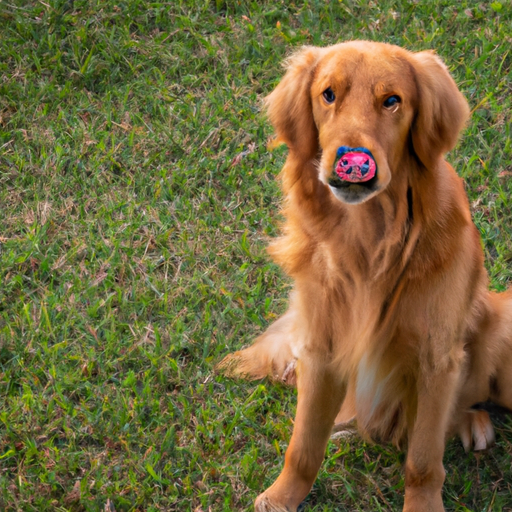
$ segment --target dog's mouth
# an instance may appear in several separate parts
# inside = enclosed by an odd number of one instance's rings
[[[352,148],[347,146],[341,146],[337,152],[335,165],[327,181],[333,192],[340,200],[349,203],[358,203],[363,201],[370,197],[379,187],[377,174],[378,170],[377,163],[370,150],[363,147]]]

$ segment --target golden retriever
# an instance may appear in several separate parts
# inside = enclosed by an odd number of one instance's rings
[[[432,51],[413,53],[392,45],[372,42],[352,41],[325,48],[305,47],[289,59],[285,76],[265,102],[278,139],[290,148],[281,177],[286,198],[284,235],[270,246],[270,253],[294,281],[289,308],[251,347],[227,356],[219,365],[228,375],[252,378],[269,377],[297,385],[298,403],[293,432],[282,471],[276,482],[256,499],[256,511],[294,511],[312,488],[332,430],[354,420],[365,437],[406,447],[404,512],[443,512],[442,487],[445,476],[442,462],[446,436],[458,432],[466,448],[482,449],[492,444],[494,435],[488,414],[471,406],[486,399],[512,409],[512,294],[489,292],[479,233],[472,222],[463,183],[442,156],[454,146],[468,116],[468,105],[441,60]]]

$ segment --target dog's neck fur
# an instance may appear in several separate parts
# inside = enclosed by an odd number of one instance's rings
[[[284,233],[299,232],[310,241],[332,239],[339,246],[340,238],[351,253],[358,252],[362,259],[360,271],[368,278],[373,279],[388,272],[397,264],[396,258],[400,257],[402,267],[411,256],[414,245],[410,243],[415,226],[429,232],[434,231],[439,242],[435,246],[430,243],[419,267],[415,269],[414,274],[432,272],[452,251],[448,250],[458,240],[453,232],[448,233],[445,226],[439,223],[439,219],[457,216],[459,226],[471,222],[453,198],[454,193],[458,200],[467,203],[462,185],[454,173],[447,172],[449,165],[441,157],[433,167],[427,168],[406,150],[393,170],[393,177],[387,188],[366,202],[355,205],[344,204],[331,193],[328,187],[319,180],[316,159],[312,158],[304,164],[303,156],[297,157],[291,151],[281,174],[285,201],[284,213],[287,219]],[[392,250],[383,255],[374,247],[385,239]],[[285,261],[279,261],[293,275],[296,275]],[[364,254],[374,254],[373,260],[369,260]]]
[[[362,204],[348,205],[341,202],[332,194],[328,187],[319,180],[317,168],[314,159],[305,163],[290,153],[281,176],[286,199],[284,213],[287,220],[285,227],[285,235],[292,235],[295,241],[304,238],[304,246],[314,249],[316,240],[331,240],[339,247],[342,239],[347,258],[356,259],[356,272],[366,279],[374,280],[390,271],[392,267],[401,266],[406,263],[401,258],[410,256],[411,251],[408,243],[413,225],[421,223],[424,207],[416,200],[419,196],[414,190],[416,185],[407,181],[407,172],[398,173],[384,191]],[[279,261],[292,276],[297,277],[293,261],[282,261],[277,257]],[[299,259],[301,266],[307,258],[307,252],[302,252]],[[403,162],[402,166],[418,165],[412,160]],[[374,249],[380,245],[392,248],[381,251]],[[276,255],[276,246],[271,248],[272,254]],[[288,244],[290,237],[286,237]]]

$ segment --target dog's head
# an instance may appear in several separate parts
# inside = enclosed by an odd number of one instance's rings
[[[424,167],[433,168],[446,152],[454,146],[468,115],[468,105],[441,60],[431,52],[412,53],[395,46],[375,42],[353,41],[325,48],[305,47],[289,60],[286,74],[277,87],[266,99],[269,116],[276,129],[278,139],[286,143],[294,156],[300,160],[311,160],[320,157],[319,177],[341,201],[348,203],[362,203],[385,189],[400,169],[399,164],[407,153],[413,152]]]

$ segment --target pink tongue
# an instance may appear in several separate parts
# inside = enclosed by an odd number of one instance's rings
[[[372,157],[365,153],[361,152],[348,152],[341,157],[336,166],[336,172],[340,179],[355,183],[368,181],[375,176],[376,168],[376,164]]]

